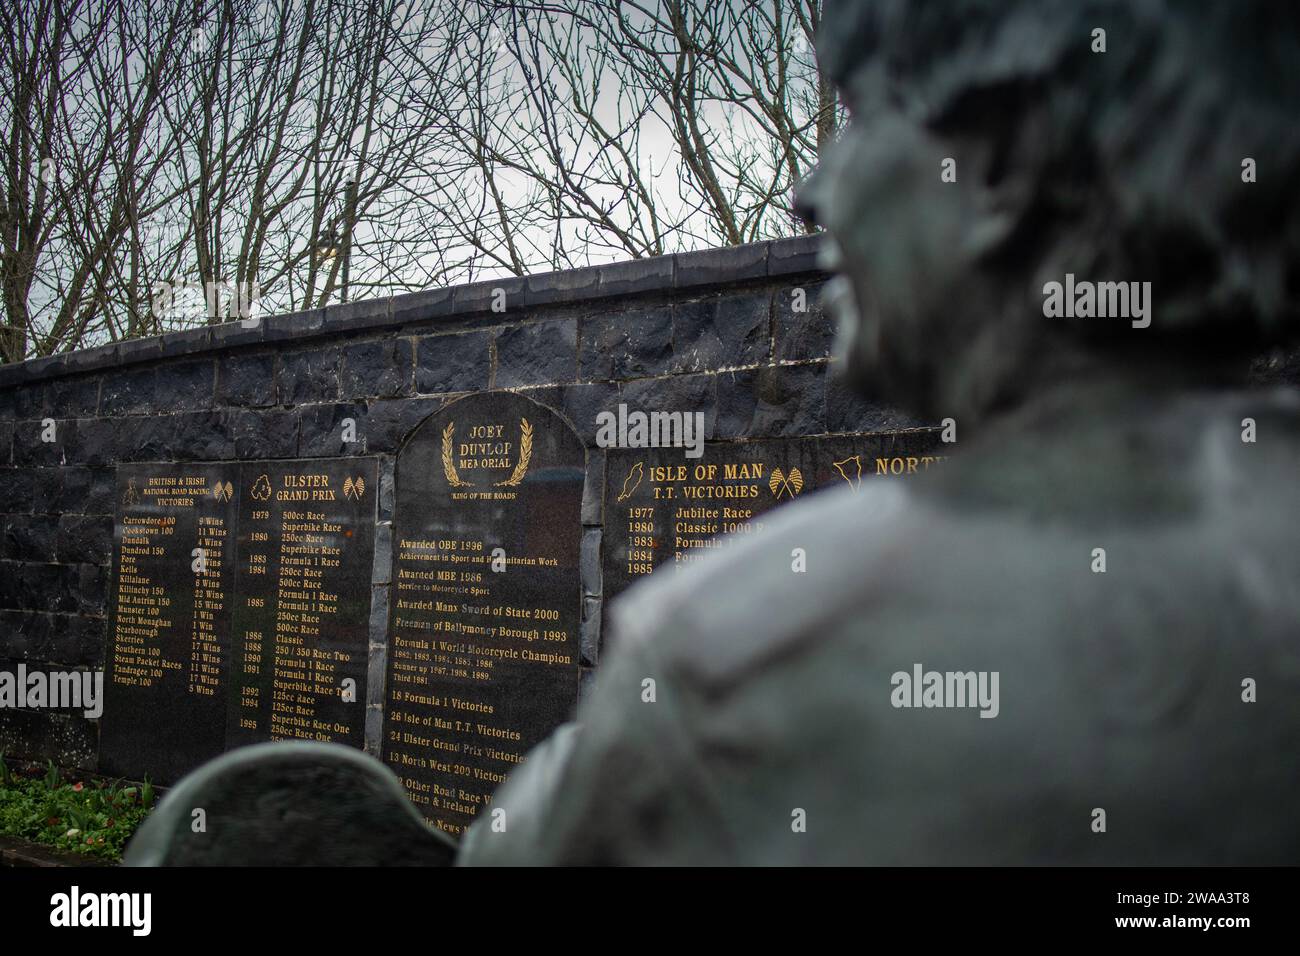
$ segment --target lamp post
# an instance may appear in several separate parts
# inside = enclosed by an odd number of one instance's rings
[[[325,230],[317,237],[314,247],[314,259],[318,265],[336,256],[339,251],[339,243],[336,231],[331,228]]]

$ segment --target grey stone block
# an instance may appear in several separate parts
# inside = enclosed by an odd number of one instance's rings
[[[179,411],[195,411],[212,407],[215,378],[215,362],[211,357],[197,360],[162,364],[157,368],[156,395],[160,410]]]
[[[70,612],[75,610],[75,601],[71,589],[76,583],[75,577],[67,578],[64,573],[72,566],[43,563],[25,563],[13,563],[13,597],[6,595],[5,604],[18,609],[37,611],[55,611]]]
[[[218,362],[216,393],[217,403],[240,406],[267,406],[275,404],[275,377],[276,355],[272,352],[235,354],[221,357]]]
[[[675,288],[682,289],[698,286],[717,285],[767,276],[768,242],[750,244],[676,254],[675,279]]]
[[[580,549],[580,568],[582,585],[584,593],[591,596],[599,596],[603,593],[601,554],[602,529],[598,528],[583,528]]]
[[[114,373],[104,376],[101,387],[101,415],[114,417],[155,411],[156,397],[156,367],[142,367]]]
[[[392,520],[395,488],[394,483],[394,472],[395,466],[394,459],[384,456],[380,461],[380,491],[378,520]]]
[[[95,371],[112,367],[117,364],[117,357],[118,347],[117,343],[109,343],[98,347],[65,353],[65,369],[69,372],[80,372]]]
[[[87,510],[83,505],[90,493],[92,471],[85,467],[71,465],[61,467],[36,469],[32,471],[34,491],[33,510],[38,513],[61,514],[65,512],[82,512]],[[63,507],[65,500],[71,502],[74,507]]]
[[[779,276],[807,272],[821,271],[818,262],[818,253],[824,240],[824,235],[820,233],[774,240],[769,243],[768,274],[772,276]]]
[[[825,395],[825,363],[815,363],[806,365],[770,366],[758,369],[719,373],[717,388],[717,438],[791,437],[818,434],[824,431],[823,414]]]
[[[394,296],[390,301],[389,307],[391,323],[396,326],[427,322],[452,315],[452,291],[449,287]]]
[[[116,471],[111,468],[91,469],[91,481],[89,497],[85,499],[83,506],[79,508],[70,506],[63,510],[67,511],[79,511],[92,514],[113,514],[116,506]],[[65,474],[64,491],[67,487],[67,480]]]
[[[517,389],[518,393],[558,413],[563,414],[564,386],[557,385]]]
[[[79,564],[63,566],[69,569],[65,575],[65,579],[74,596],[71,609],[75,613],[86,615],[103,616],[106,612],[110,573],[110,568],[105,565],[83,563]]]
[[[673,326],[671,309],[667,306],[652,307],[604,312],[581,319],[578,361],[578,377],[582,380],[622,379],[663,374],[671,370],[673,359]]]
[[[11,417],[18,420],[27,419],[38,419],[44,417],[46,406],[46,385],[39,383],[35,383],[22,386],[11,391],[10,396],[12,404]]]
[[[534,385],[561,384],[575,381],[577,366],[577,320],[571,318],[528,323],[504,328],[498,334],[496,340],[497,360],[494,385],[499,388],[516,388]]]
[[[366,426],[366,448],[368,453],[387,452],[396,452],[407,437],[423,420],[440,409],[445,402],[441,397],[375,401],[368,404]]]
[[[300,457],[341,457],[367,454],[368,448],[368,411],[365,403],[331,403],[305,406],[300,411],[299,452]],[[344,420],[350,418],[355,422],[356,442],[344,442]]]
[[[40,468],[32,470],[33,482],[33,510],[37,513],[55,514],[76,513],[103,514],[104,510],[96,508],[92,496],[92,484],[94,472],[89,468],[73,465],[52,468]]]
[[[262,328],[262,340],[268,342],[296,340],[315,335],[323,329],[324,317],[324,309],[317,308],[303,311],[266,317],[259,323]]]
[[[388,630],[390,590],[387,585],[372,585],[371,590],[372,597],[368,625],[368,642],[371,646],[386,647],[388,638]],[[371,683],[378,683],[382,688],[383,680],[383,675],[381,669],[379,681]],[[382,696],[377,700],[382,703]]]
[[[80,667],[93,666],[103,659],[103,619],[86,618],[76,615],[38,612],[6,612],[22,635],[25,644],[23,656],[30,660],[66,667]]]
[[[63,420],[52,420],[49,430],[41,420],[20,421],[13,424],[9,458],[16,467],[60,466],[68,461],[70,453],[76,442],[76,420],[67,419]],[[47,442],[43,439],[51,433],[55,440]]]
[[[165,415],[142,415],[122,418],[115,421],[114,435],[115,457],[121,461],[156,461],[169,460],[177,457],[178,450],[177,427],[179,423],[175,416]]]
[[[96,376],[80,376],[54,380],[49,383],[46,390],[46,410],[53,418],[78,417],[95,415],[98,410],[100,386],[100,378]]]
[[[603,510],[606,457],[604,449],[589,449],[587,453],[587,461],[581,512],[581,522],[585,525],[603,525]]]
[[[339,371],[340,351],[336,345],[327,347],[284,353],[279,356],[277,376],[277,403],[284,405],[299,405],[311,402],[336,401],[339,396]]]
[[[524,308],[561,303],[570,303],[593,298],[598,294],[601,277],[601,266],[579,268],[527,276],[518,302],[511,302],[507,296],[507,308],[514,306]]]
[[[717,380],[714,374],[676,375],[651,379],[643,379],[625,383],[622,388],[622,400],[628,405],[628,411],[704,413],[705,439],[714,437],[719,401]]]
[[[582,662],[590,667],[598,664],[600,645],[602,602],[599,597],[588,596],[583,599],[583,606],[580,636],[580,646]]]
[[[96,768],[98,744],[98,729],[96,723],[82,716],[56,713],[46,710],[24,709],[7,709],[0,712],[0,748],[11,757],[43,764],[50,760],[61,768],[92,771]]]
[[[771,334],[771,292],[729,293],[695,301],[674,304],[672,312],[674,354],[672,370],[682,372],[701,371],[758,364],[767,361]]]
[[[42,620],[52,615],[10,609],[0,609],[0,634],[5,634],[5,661],[19,661],[28,660],[33,657],[34,635],[39,632],[48,631],[50,624]],[[8,569],[8,563],[0,559],[0,572]],[[4,523],[0,519],[0,527]]]
[[[206,325],[202,327],[167,333],[160,337],[159,346],[160,354],[164,357],[188,355],[208,351],[211,346],[212,339],[210,327]]]
[[[161,337],[157,335],[125,340],[118,344],[118,364],[122,366],[146,362],[153,362],[158,360],[162,357],[161,344]]]
[[[66,353],[27,360],[24,364],[26,378],[31,381],[47,380],[63,373],[67,367]]]
[[[774,296],[774,359],[779,362],[811,360],[827,358],[831,353],[835,334],[834,321],[822,301],[825,281],[794,285],[778,290]],[[795,313],[796,290],[802,290],[804,311]]]
[[[597,426],[596,416],[603,411],[617,412],[617,405],[621,399],[618,386],[612,382],[570,384],[562,388],[558,408],[572,424],[585,445],[594,448]]]
[[[21,578],[21,564],[17,562],[0,558],[0,608],[5,610],[22,609],[23,604],[19,596],[22,583]]]
[[[67,652],[59,651],[60,656],[55,658],[58,662],[71,666],[80,666],[93,667],[102,665],[105,658],[106,646],[107,620],[102,617],[76,616],[64,619],[59,623],[63,626],[55,631],[56,635],[60,633],[68,635],[71,643]]]
[[[261,460],[297,457],[299,444],[299,412],[295,410],[267,409],[234,409],[229,412],[229,433],[234,442],[235,458],[243,460]]]
[[[58,549],[59,518],[49,515],[17,514],[7,514],[0,518],[0,555],[9,560],[27,562],[51,562],[56,560]]]
[[[385,327],[391,324],[392,320],[390,308],[393,297],[385,297],[369,299],[327,306],[324,310],[323,328],[327,332],[342,332]]]
[[[452,309],[455,315],[468,315],[482,313],[489,313],[500,316],[502,321],[518,317],[523,307],[525,280],[519,276],[509,276],[453,287],[452,292]],[[493,305],[503,300],[496,294],[498,289],[504,293],[504,312],[493,312]]]
[[[422,337],[417,340],[415,379],[415,391],[422,394],[459,392],[487,388],[489,381],[491,353],[491,333],[485,330],[457,333],[447,333]]]
[[[84,562],[106,564],[110,561],[113,536],[113,518],[108,516],[68,514],[58,519],[58,540],[57,553],[59,561],[67,563]]]
[[[671,309],[660,307],[632,313],[627,315],[623,326],[625,334],[623,350],[615,355],[614,376],[620,379],[658,375],[670,371],[672,367],[672,345],[673,327]]]
[[[343,364],[340,382],[342,395],[348,398],[391,397],[411,395],[413,386],[413,351],[410,338],[387,337],[380,339],[351,344],[343,346]]]
[[[609,297],[672,289],[674,284],[674,273],[675,258],[671,254],[600,265],[600,293],[601,297]]]
[[[246,325],[243,320],[238,320],[221,323],[210,327],[209,334],[211,343],[214,348],[223,349],[241,346],[260,344],[264,339],[268,317],[259,316],[256,321]]]
[[[392,522],[380,522],[375,525],[374,552],[371,585],[389,584],[391,577],[392,553]]]
[[[386,644],[373,642],[368,645],[368,667],[366,697],[366,706],[382,707],[384,700],[384,682],[386,662]],[[387,588],[374,588],[375,595],[372,601],[372,617],[379,617],[381,610],[386,626],[387,616]]]
[[[214,461],[229,460],[236,457],[236,443],[231,432],[231,414],[226,409],[199,412],[183,413],[171,417],[175,420],[173,454],[178,460],[195,461]]]
[[[68,462],[96,467],[113,466],[118,461],[117,426],[115,420],[102,418],[86,418],[77,420],[75,440]]]
[[[368,707],[365,716],[364,743],[364,751],[379,760],[382,753],[382,707]],[[385,858],[384,865],[390,865]]]
[[[871,432],[922,427],[927,423],[895,407],[868,400],[844,383],[835,373],[835,366],[833,362],[828,367],[825,395],[825,411],[823,415],[826,431],[836,433]]]

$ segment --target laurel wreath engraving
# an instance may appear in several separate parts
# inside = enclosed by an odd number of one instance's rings
[[[533,441],[533,428],[527,419],[521,418],[521,435],[518,460],[510,476],[493,484],[498,487],[514,487],[519,485],[526,475],[530,463]],[[447,425],[442,434],[442,462],[447,482],[453,487],[471,487],[472,483],[460,478],[454,463],[454,422]]]
[[[447,481],[453,487],[468,487],[470,483],[460,479],[453,461],[453,448],[454,422],[450,422],[442,434],[442,463]]]
[[[525,477],[531,459],[533,432],[532,427],[526,419],[521,418],[521,434],[519,458],[510,477],[494,484],[499,487],[514,487],[519,485]]]

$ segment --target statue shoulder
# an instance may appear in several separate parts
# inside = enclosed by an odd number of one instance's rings
[[[764,514],[765,529],[693,562],[690,573],[659,572],[614,600],[609,618],[612,648],[639,644],[663,665],[705,684],[729,684],[766,660],[783,655],[822,633],[816,624],[846,606],[861,603],[863,584],[871,580],[873,563],[887,561],[891,550],[904,546],[927,512],[901,481],[890,480],[868,487],[823,492]]]

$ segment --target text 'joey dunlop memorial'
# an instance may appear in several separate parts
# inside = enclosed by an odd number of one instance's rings
[[[534,745],[568,716],[577,698],[582,593],[579,567],[585,454],[578,436],[558,413],[515,394],[497,393],[459,399],[420,425],[397,455],[390,636],[383,749],[385,761],[399,774],[414,803],[441,829],[457,835],[489,801],[494,789]]]

